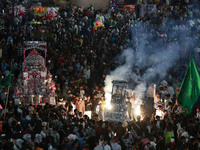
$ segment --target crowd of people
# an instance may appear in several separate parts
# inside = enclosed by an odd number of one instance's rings
[[[8,105],[6,109],[7,88],[1,89],[0,102],[0,149],[12,149],[16,150],[23,149],[31,150],[36,149],[53,150],[57,149],[68,150],[128,150],[139,149],[152,150],[156,149],[161,150],[165,149],[192,150],[200,149],[200,132],[199,127],[200,111],[196,103],[193,113],[187,114],[187,109],[182,111],[181,106],[176,99],[181,82],[185,72],[191,51],[195,52],[195,61],[199,58],[198,54],[200,46],[198,44],[200,39],[199,34],[200,29],[199,12],[199,3],[184,3],[175,0],[166,5],[162,3],[157,5],[157,15],[149,14],[142,18],[139,17],[137,13],[129,12],[125,12],[117,8],[111,8],[104,12],[101,10],[95,10],[92,6],[85,9],[70,5],[65,8],[60,9],[59,16],[52,19],[34,16],[32,12],[27,11],[24,15],[13,16],[3,13],[7,6],[2,2],[0,8],[1,16],[0,35],[1,77],[6,76],[11,68],[13,69],[12,84],[10,88]],[[145,97],[148,106],[140,109],[148,114],[142,117],[134,116],[133,112],[135,108],[134,101],[136,101],[134,94],[127,99],[128,114],[129,118],[126,125],[119,123],[104,120],[105,102],[104,80],[106,76],[119,65],[114,56],[121,54],[127,47],[134,46],[131,31],[131,26],[138,22],[142,22],[150,24],[155,27],[151,32],[155,32],[155,37],[160,39],[160,33],[169,28],[176,30],[183,29],[190,27],[192,31],[190,37],[195,39],[193,49],[189,49],[190,42],[183,46],[184,42],[179,43],[178,49],[184,49],[180,56],[179,64],[171,69],[168,74],[162,82],[157,83],[157,87],[152,84],[149,85]],[[53,75],[56,86],[56,92],[58,96],[58,102],[66,102],[66,105],[54,106],[47,104],[44,106],[33,106],[15,105],[12,97],[17,78],[22,69],[23,55],[23,42],[26,41],[47,41],[48,50],[47,57],[47,68]],[[104,26],[100,27],[95,27],[94,22],[100,18],[103,20]],[[171,19],[177,21],[178,25],[174,26],[170,26]],[[164,29],[158,32],[156,27],[161,26]],[[169,42],[171,37],[163,35]],[[200,63],[196,61],[198,70],[200,67]],[[39,21],[42,24],[34,24]],[[183,111],[188,115],[183,115]],[[98,105],[99,109],[97,114]]]

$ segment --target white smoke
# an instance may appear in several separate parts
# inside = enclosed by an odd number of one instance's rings
[[[130,77],[136,82],[140,79],[140,83],[135,87],[134,91],[137,93],[145,93],[146,89],[146,85],[151,83],[153,81],[159,81],[165,78],[168,70],[175,65],[177,61],[183,53],[182,51],[185,47],[183,46],[187,45],[186,49],[190,49],[195,42],[194,42],[190,36],[191,34],[191,29],[189,24],[182,27],[175,23],[172,23],[164,25],[155,28],[151,25],[147,23],[135,23],[132,28],[132,35],[131,48],[124,50],[122,54],[121,58],[124,58],[124,63],[118,67],[108,75],[106,77],[105,82],[106,104],[109,105],[111,99],[112,85],[112,80],[125,80],[129,81]],[[133,71],[136,67],[140,72]]]
[[[134,63],[133,59],[134,55],[133,49],[128,49],[123,51],[122,56],[123,57],[125,58],[125,64],[122,65],[118,67],[113,71],[109,74],[111,75],[107,75],[105,79],[105,87],[104,89],[106,93],[105,94],[106,102],[106,106],[109,106],[111,100],[112,86],[112,81],[115,80],[126,80],[130,77],[128,76],[133,74],[132,72],[132,68]]]

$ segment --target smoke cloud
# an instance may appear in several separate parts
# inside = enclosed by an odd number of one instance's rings
[[[147,85],[153,82],[157,82],[162,80],[166,77],[168,70],[176,64],[180,57],[184,55],[185,50],[189,50],[193,49],[197,42],[192,36],[194,31],[194,26],[199,20],[188,20],[185,24],[181,24],[178,22],[170,22],[164,23],[159,27],[151,24],[147,22],[146,23],[140,22],[135,23],[131,26],[132,38],[129,49],[124,50],[118,61],[122,60],[121,61],[122,65],[118,66],[115,70],[111,71],[110,75],[107,75],[105,80],[106,104],[109,104],[111,99],[112,85],[112,80],[126,80],[130,85],[131,82],[140,83],[133,87],[136,92],[140,93],[144,93]]]

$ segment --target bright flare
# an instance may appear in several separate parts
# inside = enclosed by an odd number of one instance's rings
[[[106,103],[105,105],[106,109],[111,110],[112,108],[111,103],[110,105],[112,95],[110,93],[106,93],[105,95],[105,99]]]
[[[137,105],[136,110],[136,115],[139,116],[141,115],[140,109],[140,105]]]
[[[112,109],[112,105],[110,103],[106,103],[105,107],[107,108],[105,109],[111,110]]]

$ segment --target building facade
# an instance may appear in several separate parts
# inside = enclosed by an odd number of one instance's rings
[[[109,8],[110,1],[108,0],[73,0],[72,2],[73,4],[82,8],[86,8],[91,6],[92,5],[94,9],[100,9],[105,10]]]

